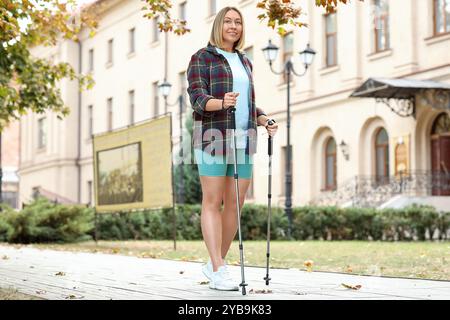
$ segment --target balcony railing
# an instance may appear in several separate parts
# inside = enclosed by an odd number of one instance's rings
[[[400,194],[410,196],[450,196],[450,173],[425,171],[411,171],[392,176],[358,175],[346,181],[334,191],[329,191],[323,192],[310,203],[316,205],[356,206],[359,207],[377,207],[384,203],[393,197]]]

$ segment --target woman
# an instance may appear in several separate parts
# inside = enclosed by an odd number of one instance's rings
[[[250,181],[252,172],[252,156],[256,151],[256,125],[264,126],[272,137],[278,129],[277,123],[269,125],[269,119],[263,111],[255,106],[255,98],[252,75],[252,63],[240,51],[244,45],[245,33],[243,17],[239,10],[233,7],[225,7],[215,17],[208,46],[199,50],[192,56],[187,72],[189,86],[187,90],[194,110],[193,114],[194,126],[193,142],[195,157],[198,166],[203,197],[202,201],[201,224],[203,237],[211,260],[201,268],[210,281],[210,288],[220,290],[238,290],[238,284],[231,279],[225,263],[225,258],[237,231],[237,221],[234,173],[234,148],[231,129],[230,107],[235,107],[236,126],[239,187],[239,203],[242,208]]]

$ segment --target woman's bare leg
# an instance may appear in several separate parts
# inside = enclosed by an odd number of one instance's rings
[[[225,259],[237,231],[238,225],[236,206],[235,184],[234,177],[226,177],[225,192],[224,190],[223,198],[224,206],[222,218],[222,224],[221,255],[222,259]],[[239,188],[240,208],[243,206],[245,199],[246,194],[250,183],[250,179],[239,179],[238,184]]]
[[[219,266],[225,265],[221,255],[222,235],[222,217],[221,210],[222,198],[225,188],[225,177],[216,177],[200,176],[200,180],[202,188],[202,201],[201,222],[202,234],[210,256],[213,267],[213,271],[216,272]]]

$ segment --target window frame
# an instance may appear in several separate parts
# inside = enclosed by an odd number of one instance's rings
[[[337,33],[338,35],[337,26],[337,12],[333,12],[335,13],[324,14],[325,22],[325,28],[324,32],[325,36],[325,65],[327,68],[336,66],[338,65],[337,44]],[[334,37],[334,45],[333,50],[334,64],[329,64],[328,47],[328,39],[332,37]],[[333,33],[328,33],[328,18],[333,15],[335,15],[335,32]]]
[[[374,142],[375,160],[375,180],[376,180],[378,184],[382,179],[382,184],[384,184],[388,182],[389,176],[389,140],[389,135],[386,129],[382,127],[376,131]],[[378,151],[379,149],[383,149],[384,156],[383,161],[383,168],[384,172],[383,174],[379,174],[378,169]],[[378,142],[378,138],[381,133],[384,130],[386,133],[387,139],[385,143],[379,144]]]
[[[376,2],[379,1],[386,1],[388,7],[388,11],[387,14],[385,14],[378,16],[376,13],[375,20],[376,18],[374,25],[374,44],[375,53],[377,53],[389,50],[391,45],[390,42],[390,27],[389,23],[390,13],[390,9],[388,0],[374,0],[375,6],[376,8]],[[384,48],[380,48],[378,40],[379,40],[378,36],[383,32],[381,31],[377,28],[378,24],[378,19],[380,20],[383,28],[380,30],[386,30],[384,34],[385,38],[385,44],[386,44]]]
[[[437,15],[436,17],[437,11],[436,13],[437,5],[439,0],[432,0],[433,2],[433,36],[438,36],[448,34],[450,33],[450,29],[447,30],[447,20],[446,9],[445,11],[447,1],[450,1],[450,0],[443,0],[443,5],[441,14],[442,22],[442,23],[444,27],[444,31],[442,32],[438,32],[437,27]],[[450,7],[450,2],[449,5]]]
[[[336,190],[337,186],[337,145],[335,140],[333,137],[329,137],[325,145],[325,190],[329,191]],[[329,185],[328,182],[328,177],[329,171],[328,164],[328,160],[329,156],[333,158],[333,184]],[[335,148],[333,153],[328,153],[328,148],[329,144],[333,141],[334,141]]]

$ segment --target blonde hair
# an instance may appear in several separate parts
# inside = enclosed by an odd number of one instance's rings
[[[223,40],[223,27],[225,16],[228,11],[232,10],[236,11],[240,15],[242,24],[242,31],[240,39],[234,43],[233,48],[239,50],[243,49],[245,41],[245,28],[244,19],[242,14],[237,8],[228,6],[220,10],[217,14],[214,21],[209,42],[213,45],[221,49],[225,48],[224,47]]]

